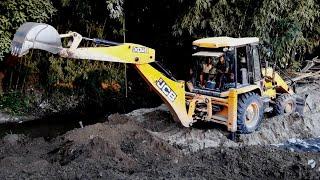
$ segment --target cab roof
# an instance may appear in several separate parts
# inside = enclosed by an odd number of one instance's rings
[[[194,41],[193,42],[192,44],[199,47],[206,48],[214,48],[229,47],[240,46],[249,44],[258,43],[259,42],[259,38],[255,37],[238,38],[226,37],[211,37],[209,38],[205,38]]]

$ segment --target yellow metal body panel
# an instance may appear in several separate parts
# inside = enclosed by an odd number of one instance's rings
[[[260,86],[255,84],[254,85],[250,85],[243,87],[237,89],[237,94],[241,94],[254,91],[254,90],[258,89],[261,94]],[[230,93],[229,91],[229,95],[230,97]]]
[[[230,91],[228,99],[228,118],[227,123],[228,131],[235,132],[237,131],[237,115],[238,97],[238,93],[236,89],[232,89],[228,90]]]
[[[272,98],[270,99],[275,99],[276,97],[276,90],[273,88],[269,89],[268,89],[264,91],[262,95],[265,96]]]
[[[266,69],[264,68],[261,69],[262,73],[266,80],[267,78],[268,80],[268,82],[265,82],[265,87],[269,87],[273,86],[275,88],[276,92],[283,93],[295,94],[294,93],[292,89],[281,77],[277,72],[274,72],[273,68],[270,67]]]
[[[237,88],[237,94],[241,94],[253,91],[257,89],[261,92],[259,93],[262,93],[260,89],[260,86],[255,84],[256,85],[250,85],[239,88]],[[220,95],[220,97],[225,98],[229,97],[230,91],[231,90],[223,92]]]
[[[259,42],[259,38],[254,37],[242,38],[223,37],[209,37],[211,38],[207,38],[199,39],[193,42],[193,45],[200,47],[207,48],[213,48],[228,47],[239,46],[248,44],[257,43]]]
[[[272,82],[270,81],[264,81],[264,86],[266,89],[270,89],[273,88]]]
[[[189,117],[197,116],[195,113],[196,106],[200,103],[205,104],[203,103],[207,104],[206,108],[202,110],[207,113],[205,117],[204,116],[202,120],[206,121],[210,121],[221,124],[227,126],[228,130],[228,131],[235,132],[237,129],[237,102],[238,94],[236,89],[232,89],[229,91],[229,95],[230,94],[228,98],[215,97],[198,94],[192,93],[187,93],[186,97],[186,101],[189,103],[189,107],[188,112]],[[213,105],[220,106],[221,110],[213,113],[212,109]]]
[[[155,50],[141,45],[129,43],[125,43],[125,44],[115,46],[105,47],[92,47],[84,48],[68,49],[64,49],[59,53],[61,57],[80,59],[86,59],[102,61],[115,62],[123,63],[140,64],[145,64],[150,63],[155,61]]]
[[[177,82],[172,80],[168,78],[160,72],[148,64],[143,64],[141,65],[135,65],[137,69],[142,76],[149,85],[155,89],[157,93],[164,101],[168,106],[175,120],[182,123],[183,126],[188,127],[192,124],[193,121],[192,116],[188,116],[188,114],[186,108],[186,104],[185,89],[184,82]]]
[[[228,119],[228,111],[229,113],[228,108],[228,104],[226,104],[221,111],[218,112],[214,115],[218,115],[217,116],[225,118],[227,121]],[[213,104],[216,104],[214,101]],[[224,124],[227,125],[227,123]]]
[[[272,84],[272,82],[270,81],[266,81],[265,79],[264,84],[264,90],[262,94],[263,96],[267,96],[273,99],[277,98],[276,97],[276,90]]]

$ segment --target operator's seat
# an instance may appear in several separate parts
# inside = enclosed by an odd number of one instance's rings
[[[200,94],[204,95],[211,96],[219,97],[221,93],[219,92],[213,91],[212,89],[204,88],[198,88],[194,87],[192,83],[189,81],[190,82],[186,82],[187,87],[189,91],[193,93]]]

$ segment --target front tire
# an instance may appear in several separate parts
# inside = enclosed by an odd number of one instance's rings
[[[287,93],[283,93],[285,94],[282,94],[278,97],[277,97],[274,109],[274,114],[277,115],[290,114],[296,111],[297,103],[296,104],[296,99],[291,95]]]
[[[239,133],[244,134],[248,134],[253,132],[258,129],[262,121],[263,117],[263,103],[259,95],[258,95],[254,93],[250,92],[241,95],[238,100],[238,104],[237,127]]]

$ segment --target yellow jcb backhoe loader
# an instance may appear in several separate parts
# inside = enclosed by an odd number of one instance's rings
[[[70,32],[66,34],[59,34],[56,29],[46,24],[29,22],[22,25],[17,31],[12,42],[11,49],[13,55],[20,57],[28,53],[30,49],[38,49],[47,51],[65,58],[84,59],[132,64],[144,79],[157,93],[167,105],[175,120],[187,128],[197,121],[209,121],[225,125],[230,132],[246,133],[250,133],[256,130],[259,126],[263,118],[263,113],[267,111],[272,111],[278,114],[291,113],[297,111],[302,112],[304,105],[304,99],[296,97],[293,91],[278,74],[271,68],[261,68],[259,56],[259,51],[257,47],[259,40],[258,38],[241,38],[219,37],[200,39],[193,42],[195,52],[193,56],[195,64],[193,74],[193,81],[178,81],[173,77],[155,61],[155,50],[141,45],[129,43],[118,43],[106,40],[86,38],[75,32]],[[228,72],[223,73],[223,85],[217,89],[210,86],[210,82],[217,84],[222,82],[215,82],[206,80],[207,86],[199,85],[199,78],[202,72],[199,69],[199,64],[207,57],[220,60],[223,56],[228,64]],[[92,41],[96,44],[102,46],[88,47],[79,47],[81,40]],[[72,43],[67,47],[63,47],[61,40],[63,38],[72,38]]]

